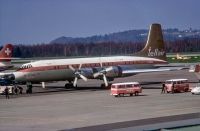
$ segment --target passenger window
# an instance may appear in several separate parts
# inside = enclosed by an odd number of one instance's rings
[[[135,84],[134,87],[139,87],[139,85],[137,84]]]
[[[124,88],[126,86],[124,85],[120,85],[119,88]]]
[[[125,86],[129,88],[132,87],[132,84],[128,84],[128,85]]]
[[[115,86],[112,86],[112,88],[115,88]]]

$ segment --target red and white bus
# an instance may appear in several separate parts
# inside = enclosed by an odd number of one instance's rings
[[[165,83],[165,88],[168,94],[169,93],[172,92],[170,93],[183,92],[188,92],[189,90],[189,86],[188,79],[169,79],[171,80],[166,80]]]
[[[142,88],[138,82],[126,82],[124,83],[116,83],[111,85],[111,95],[114,95],[116,97],[123,95],[123,96],[127,94],[130,94],[128,95],[133,96],[134,93],[136,97],[137,95],[138,97],[139,93],[142,93]]]

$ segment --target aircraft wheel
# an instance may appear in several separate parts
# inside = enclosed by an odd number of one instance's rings
[[[101,88],[103,88],[110,89],[112,84],[110,82],[107,87],[106,85],[105,87],[105,84],[101,84]]]
[[[183,91],[188,92],[190,90],[187,88]]]
[[[105,84],[101,84],[101,88],[105,88]]]
[[[65,85],[66,86],[64,87],[68,89],[73,88],[73,84],[71,83],[66,83]]]

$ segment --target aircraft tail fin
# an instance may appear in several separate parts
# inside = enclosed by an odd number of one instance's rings
[[[164,40],[163,41],[163,36],[161,26],[160,24],[155,23],[150,26],[150,28],[147,41],[145,46],[140,52],[139,51],[137,55],[147,57],[155,58],[159,59],[167,61],[165,60],[167,60],[166,56]]]
[[[1,60],[4,61],[2,60],[9,61],[10,61],[13,53],[13,46],[11,44],[7,44],[1,49],[0,54],[0,60]]]

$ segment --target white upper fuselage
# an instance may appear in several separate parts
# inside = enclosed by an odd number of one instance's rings
[[[7,69],[13,66],[10,61],[6,61],[2,62],[1,60],[0,65],[0,71],[6,70]]]
[[[166,63],[166,61],[161,60],[153,58],[142,57],[130,56],[114,56],[112,57],[100,57],[82,58],[65,59],[61,59],[43,60],[37,61],[29,63],[30,65],[31,63],[32,67],[52,66],[61,65],[78,65],[82,64],[82,68],[84,66],[86,66],[86,64],[98,64],[102,63],[104,67],[105,66],[110,66],[105,64],[113,64],[110,62],[115,62],[115,65],[117,61],[118,62],[123,62],[120,64],[124,65],[128,65],[128,63],[122,63],[125,62],[136,62],[131,64],[155,64]],[[98,67],[100,66],[96,66],[94,67]],[[24,65],[29,65],[27,64],[26,64]],[[119,64],[118,64],[117,65],[121,65]]]
[[[63,59],[42,60],[29,63],[22,65],[21,69],[17,70],[19,71],[14,72],[16,82],[17,81],[32,81],[36,82],[40,81],[49,81],[66,80],[70,80],[74,78],[74,71],[73,71],[68,67],[71,66],[78,70],[81,65],[81,69],[90,68],[90,69],[95,68],[105,67],[116,66],[130,66],[134,67],[136,65],[143,67],[143,65],[151,65],[151,66],[155,64],[164,64],[168,63],[166,61],[153,58],[144,57],[130,56],[114,56],[112,57],[99,57],[83,58]]]

